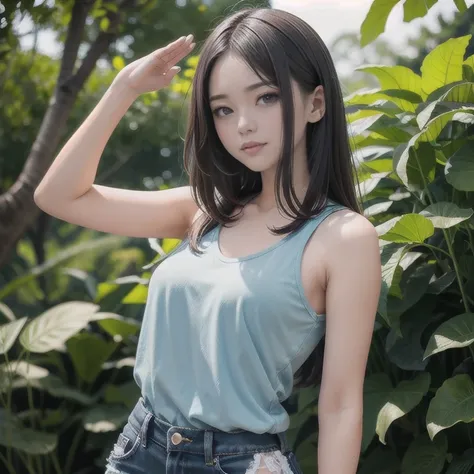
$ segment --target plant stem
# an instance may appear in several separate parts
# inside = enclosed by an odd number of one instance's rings
[[[451,257],[458,282],[459,287],[461,292],[465,311],[469,313],[470,309],[467,297],[461,275],[459,266],[456,257],[452,243],[450,239],[450,234],[449,229],[442,229],[448,248]],[[426,191],[430,204],[434,204],[434,200],[430,190],[427,184],[425,177],[421,171],[421,167],[419,164],[418,156],[416,150],[413,151],[415,155],[423,182],[424,187]],[[454,190],[453,192],[453,199],[454,197]]]
[[[62,470],[61,470],[57,456],[57,454],[54,450],[51,454],[51,459],[53,463],[56,473],[57,474],[62,474]]]
[[[11,462],[5,458],[1,452],[0,453],[0,459],[8,470],[9,473],[12,474],[16,474],[16,473]]]

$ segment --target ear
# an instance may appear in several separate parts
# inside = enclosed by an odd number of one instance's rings
[[[307,118],[308,122],[315,123],[321,120],[325,113],[325,102],[324,89],[322,85],[319,85],[308,97],[308,113]]]

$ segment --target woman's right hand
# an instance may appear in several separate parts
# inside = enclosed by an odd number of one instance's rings
[[[193,42],[193,34],[186,37],[182,37],[170,43],[166,46],[156,50],[145,56],[134,61],[125,67],[119,72],[114,80],[115,83],[119,83],[130,89],[133,93],[138,95],[149,92],[156,91],[168,86],[173,78],[181,69],[174,65],[189,54],[195,46]]]

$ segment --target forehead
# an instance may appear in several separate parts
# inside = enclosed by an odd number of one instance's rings
[[[259,77],[244,61],[241,57],[231,53],[226,53],[218,59],[214,65],[211,72],[209,82],[209,87],[211,94],[213,93],[222,92],[229,93],[236,89],[242,89],[249,84],[262,81]]]

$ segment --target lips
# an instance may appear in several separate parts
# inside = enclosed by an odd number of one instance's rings
[[[242,146],[241,148],[242,150],[246,150],[258,147],[266,144],[264,143],[254,142],[250,142],[247,144]]]

